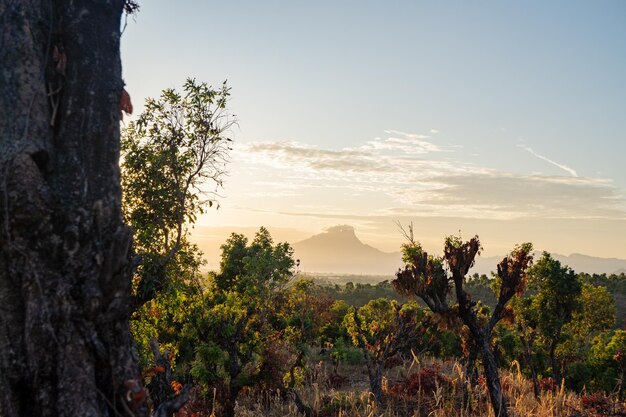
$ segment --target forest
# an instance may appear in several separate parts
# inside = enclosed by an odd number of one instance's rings
[[[187,398],[178,416],[293,415],[319,416],[352,415],[516,415],[524,411],[537,415],[623,415],[626,339],[623,304],[618,307],[614,299],[622,297],[626,276],[577,273],[545,252],[536,256],[530,243],[519,244],[495,267],[491,277],[469,273],[482,248],[479,237],[450,236],[444,240],[442,255],[427,254],[414,236],[412,225],[397,235],[405,267],[395,272],[395,279],[374,284],[335,284],[301,275],[289,243],[275,243],[266,227],[261,227],[252,240],[234,232],[221,247],[220,270],[204,274],[202,255],[190,239],[196,217],[215,203],[213,194],[202,194],[198,181],[209,179],[219,188],[229,152],[227,105],[230,91],[225,84],[218,90],[189,78],[181,92],[165,89],[159,99],[147,99],[145,112],[122,133],[122,177],[124,217],[134,229],[137,269],[133,279],[136,304],[130,323],[139,354],[150,406],[154,409],[177,398]]]
[[[239,122],[229,111],[230,87],[226,82],[216,87],[189,77],[179,89],[165,88],[159,97],[146,99],[143,112],[130,118],[134,106],[122,80],[120,49],[122,19],[138,11],[135,1],[115,1],[0,3],[2,24],[0,125],[0,416],[141,416],[170,417],[301,416],[309,417],[432,416],[626,416],[626,275],[591,274],[570,269],[546,252],[536,253],[531,242],[519,242],[494,266],[490,277],[471,272],[484,247],[479,236],[448,235],[437,253],[427,253],[410,223],[397,234],[403,267],[388,274],[394,278],[375,284],[354,283],[336,284],[302,275],[291,244],[275,241],[263,225],[252,238],[234,232],[222,245],[219,269],[206,273],[204,255],[192,239],[197,220],[204,212],[218,208],[232,151],[231,128]]]

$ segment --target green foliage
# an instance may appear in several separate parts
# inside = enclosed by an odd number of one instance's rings
[[[581,307],[580,297],[582,290],[582,286],[573,270],[567,267],[562,267],[560,262],[551,257],[550,253],[544,252],[542,257],[529,271],[530,286],[533,292],[531,304],[537,313],[537,328],[539,337],[544,343],[551,362],[552,377],[557,381],[561,379],[561,366],[559,359],[566,360],[563,350],[557,351],[558,346],[568,338],[566,326],[572,319],[574,315]]]
[[[345,342],[343,338],[337,340],[333,345],[330,351],[330,356],[335,363],[344,363],[350,365],[361,365],[365,363],[365,360],[362,352],[359,348]]]
[[[407,301],[407,297],[398,294],[388,280],[384,280],[375,284],[367,283],[354,283],[350,281],[343,285],[336,284],[330,285],[324,281],[316,286],[316,293],[325,294],[335,300],[341,300],[350,306],[360,307],[366,304],[370,301],[379,298],[386,298],[395,300],[401,303]]]
[[[183,87],[183,95],[172,89],[165,89],[158,99],[147,98],[144,112],[122,132],[122,172],[123,206],[125,219],[135,230],[134,249],[142,258],[135,280],[136,308],[153,298],[170,283],[173,277],[178,277],[201,264],[199,250],[188,242],[189,228],[206,207],[214,204],[214,192],[207,194],[201,187],[209,186],[208,181],[212,181],[215,191],[221,186],[231,139],[225,134],[233,122],[226,113],[226,105],[229,95],[229,88],[224,84],[220,89],[215,90],[203,83],[188,78]]]
[[[429,314],[415,303],[408,303],[400,305],[395,301],[383,298],[372,301],[356,310],[349,311],[345,317],[343,323],[354,345],[363,348],[366,357],[370,357],[375,365],[400,352],[408,354],[411,350],[418,352],[425,350],[433,343],[434,337],[430,329],[434,327]]]
[[[271,291],[285,285],[293,275],[294,262],[293,257],[293,250],[288,243],[279,243],[275,245],[267,229],[262,226],[249,246],[246,236],[233,233],[225,244],[221,246],[222,252],[222,258],[220,262],[220,273],[216,275],[215,282],[218,289],[222,290],[231,289],[241,292],[248,292],[255,291],[264,292]]]
[[[536,293],[533,297],[533,305],[537,309],[539,328],[543,337],[550,341],[560,341],[563,327],[572,319],[574,313],[580,306],[579,298],[583,287],[578,280],[574,271],[567,267],[562,267],[560,262],[551,257],[550,253],[544,252],[542,257],[529,271],[529,278],[532,290]]]
[[[322,346],[336,346],[337,343],[341,342],[348,337],[347,330],[343,324],[343,320],[351,307],[343,300],[335,300],[330,307],[328,313],[328,319],[326,323],[322,323],[319,334],[320,342]]]
[[[286,390],[301,382],[305,373],[305,356],[309,347],[318,341],[321,327],[332,319],[331,305],[333,301],[328,297],[319,297],[311,280],[292,280],[294,263],[292,248],[286,243],[274,243],[266,228],[261,228],[250,243],[243,235],[233,234],[222,247],[221,267],[219,272],[210,274],[196,302],[190,304],[183,325],[181,345],[194,347],[192,356],[185,359],[190,365],[191,375],[206,388],[219,387],[227,407],[232,407],[239,392],[243,387],[256,386],[272,389]]]
[[[614,298],[606,288],[587,284],[583,284],[579,300],[581,305],[581,308],[573,312],[572,319],[568,330],[579,337],[585,337],[614,327],[616,319],[616,308]]]

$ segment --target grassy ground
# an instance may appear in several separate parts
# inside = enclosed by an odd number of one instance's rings
[[[322,361],[312,366],[302,386],[297,389],[302,400],[312,408],[316,417],[395,417],[494,416],[489,404],[488,394],[482,377],[472,388],[463,383],[462,367],[457,363],[425,359],[406,363],[387,370],[384,383],[387,399],[385,404],[376,404],[368,389],[367,375],[363,366],[345,366],[336,371],[332,365]],[[523,417],[577,417],[626,416],[626,406],[612,397],[598,394],[582,395],[566,391],[561,387],[545,388],[538,401],[534,396],[531,383],[515,368],[501,372],[501,381],[509,403],[509,415]],[[264,416],[272,417],[287,416],[300,416],[294,402],[275,391],[262,391],[252,389],[241,394],[237,404],[236,415],[241,417]],[[220,414],[192,402],[179,413],[177,417],[207,417]]]

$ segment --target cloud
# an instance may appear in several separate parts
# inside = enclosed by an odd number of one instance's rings
[[[561,164],[544,156],[537,153],[533,149],[526,145],[521,143],[516,146],[524,149],[530,153],[534,156],[555,166],[565,171],[574,177],[578,177],[577,172],[573,169],[563,164]]]
[[[249,166],[267,166],[273,170],[269,194],[287,189],[300,191],[292,206],[326,204],[331,200],[336,207],[331,211],[322,212],[334,216],[376,213],[382,216],[404,215],[418,217],[436,216],[502,220],[520,218],[589,219],[626,219],[626,202],[620,190],[607,178],[577,177],[575,170],[548,160],[571,175],[514,174],[465,161],[469,156],[457,151],[452,152],[453,145],[443,146],[432,142],[427,135],[411,134],[389,130],[387,138],[369,141],[358,147],[337,150],[320,148],[294,141],[248,143],[238,148],[238,157]],[[251,193],[260,191],[256,184],[251,184]]]
[[[359,149],[363,150],[394,151],[399,151],[409,155],[420,155],[437,152],[454,152],[456,147],[450,146],[445,146],[437,145],[430,140],[432,136],[420,134],[414,134],[393,130],[384,131],[390,136],[385,139],[377,138],[371,141],[366,142],[366,144]],[[429,133],[438,133],[438,131],[431,130]]]
[[[374,155],[370,152],[365,150],[346,149],[340,150],[327,150],[293,141],[281,141],[279,142],[254,142],[243,146],[237,150],[240,157],[249,162],[260,162],[279,167],[291,167],[296,166],[313,170],[332,170],[336,168],[343,170],[358,172],[369,171],[374,164],[377,170],[391,169],[391,167],[384,167],[374,159]]]

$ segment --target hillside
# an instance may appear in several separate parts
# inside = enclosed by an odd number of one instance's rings
[[[397,269],[402,267],[401,256],[400,252],[384,252],[372,246],[365,244],[358,238],[354,227],[347,225],[340,225],[329,228],[324,232],[293,244],[295,252],[295,258],[300,259],[300,268],[302,272],[311,273],[355,274],[364,275],[382,275],[386,277],[392,277]],[[602,258],[575,253],[568,256],[559,254],[552,254],[554,258],[578,272],[616,274],[626,271],[626,259],[610,258]],[[476,263],[470,272],[490,275],[505,254],[487,257],[478,257]],[[537,251],[534,258],[540,258],[541,252]]]
[[[600,274],[604,273],[609,274],[619,274],[626,271],[626,259],[596,257],[575,253],[568,256],[560,254],[552,253],[552,256],[564,265],[568,266],[578,273],[584,272],[591,274],[595,273]],[[482,257],[477,258],[476,263],[472,271],[481,274],[488,274],[493,270],[503,257],[504,256]],[[541,252],[537,250],[534,254],[536,259],[541,258]]]
[[[299,242],[293,244],[295,252],[295,258],[300,259],[300,269],[304,272],[320,272],[346,274],[360,274],[391,275],[402,266],[400,252],[392,253],[384,252],[360,241],[357,236],[353,227],[345,225],[332,227],[321,233]]]

